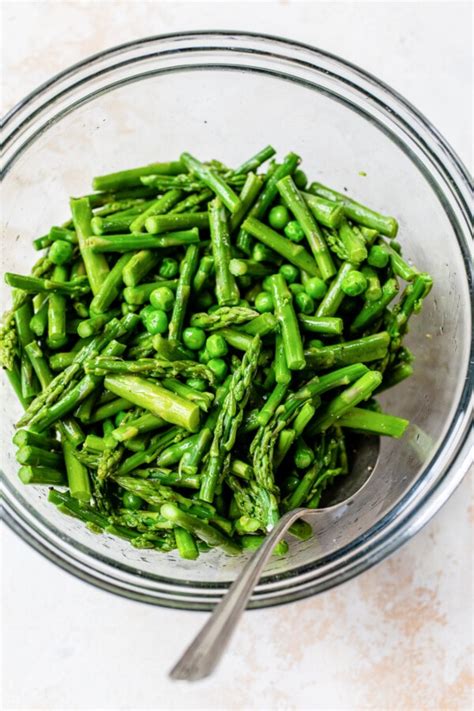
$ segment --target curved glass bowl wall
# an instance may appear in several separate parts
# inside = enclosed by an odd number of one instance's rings
[[[460,481],[466,468],[470,326],[468,265],[469,185],[464,169],[447,144],[420,114],[390,89],[357,68],[318,50],[275,38],[238,33],[195,33],[151,38],[112,49],[78,64],[39,88],[10,113],[6,122],[2,263],[4,270],[25,271],[36,258],[30,241],[67,217],[68,196],[90,192],[90,176],[157,160],[170,160],[186,149],[203,158],[216,157],[232,166],[270,142],[282,154],[292,149],[304,157],[304,169],[311,178],[344,190],[368,204],[398,217],[404,249],[413,262],[432,274],[436,285],[420,316],[414,318],[408,344],[416,353],[415,376],[382,398],[387,409],[413,422],[403,442],[384,440],[378,467],[370,483],[341,511],[322,513],[314,526],[315,538],[303,543],[293,542],[288,557],[272,560],[251,601],[251,607],[262,607],[308,596],[338,583],[369,567],[414,534],[438,509]],[[241,567],[242,559],[227,558],[215,550],[195,563],[179,559],[177,555],[135,550],[120,540],[91,533],[77,521],[59,514],[46,500],[47,492],[39,487],[24,487],[17,478],[10,433],[20,410],[8,388],[4,386],[1,403],[6,518],[19,534],[52,560],[82,578],[114,592],[160,605],[207,610],[218,600]],[[7,291],[2,287],[3,302],[8,300]]]

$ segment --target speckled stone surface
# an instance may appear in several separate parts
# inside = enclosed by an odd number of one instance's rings
[[[4,532],[2,548],[3,709],[259,709],[363,709],[417,711],[466,711],[473,706],[472,561],[472,483],[466,479],[435,519],[404,548],[362,576],[316,598],[278,608],[246,614],[229,651],[216,676],[195,686],[169,683],[165,673],[205,620],[204,614],[170,611],[128,601],[88,586],[47,562],[9,531]],[[400,91],[431,119],[468,165],[472,163],[471,55],[470,4],[457,2],[379,3],[314,2],[192,3],[131,1],[127,2],[3,2],[3,111],[57,71],[94,52],[141,36],[189,29],[232,28],[279,34],[314,44],[363,66]]]

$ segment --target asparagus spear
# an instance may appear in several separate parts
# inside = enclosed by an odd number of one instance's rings
[[[253,156],[240,165],[234,172],[234,175],[246,174],[257,169],[262,163],[266,161],[276,153],[275,149],[271,145],[267,145],[266,147],[262,149]]]
[[[199,249],[194,245],[187,247],[185,256],[182,262],[182,267],[178,282],[175,301],[173,307],[168,332],[170,341],[180,341],[187,307],[191,293],[192,281],[197,268],[198,263]]]
[[[234,278],[230,271],[229,266],[231,251],[229,232],[225,210],[218,197],[209,204],[209,221],[211,233],[211,240],[216,276],[216,294],[218,302],[220,306],[231,306],[237,304],[240,294]]]
[[[233,214],[240,206],[240,201],[238,197],[225,181],[217,172],[206,166],[188,153],[181,154],[181,160],[190,172],[194,173],[204,183],[208,186],[229,210]]]
[[[173,247],[195,244],[199,242],[199,231],[195,226],[193,229],[172,232],[156,236],[152,234],[146,234],[138,233],[134,234],[112,235],[103,235],[99,237],[91,237],[86,240],[85,245],[93,254],[112,252],[117,252],[121,253],[132,252],[143,249],[163,249]]]
[[[318,370],[347,365],[354,363],[363,363],[380,360],[386,356],[390,341],[390,335],[384,331],[351,341],[347,341],[340,344],[325,346],[318,348],[310,348],[305,351],[305,356],[308,367]]]
[[[233,373],[229,386],[229,390],[225,398],[217,420],[207,466],[203,473],[200,494],[201,499],[212,503],[216,489],[220,472],[228,452],[232,450],[236,439],[239,426],[242,421],[245,407],[249,397],[249,388],[258,366],[258,359],[261,348],[261,341],[259,336],[254,336],[249,348],[244,355],[240,365]]]
[[[382,375],[376,371],[369,371],[333,399],[315,421],[311,428],[310,434],[313,435],[318,432],[326,430],[344,415],[361,402],[369,398],[372,393],[380,384],[382,380]]]
[[[174,424],[193,432],[197,431],[199,427],[199,407],[190,401],[152,382],[136,376],[128,375],[107,375],[104,381],[104,386],[113,393],[128,400],[138,406],[148,410],[152,414]]]
[[[258,312],[252,309],[246,307],[232,306],[223,306],[210,313],[196,313],[191,318],[191,326],[201,328],[205,330],[212,331],[230,326],[234,326],[246,323],[259,316]]]
[[[213,526],[207,524],[197,517],[184,512],[177,506],[171,503],[167,503],[162,506],[160,510],[161,515],[175,524],[196,535],[210,546],[216,546],[221,547],[223,551],[229,555],[238,555],[241,551],[240,546],[227,536]]]
[[[167,163],[153,163],[137,168],[131,169],[94,177],[92,184],[94,190],[99,191],[112,191],[123,190],[132,187],[141,186],[140,178],[143,176],[154,175],[167,175],[171,176],[178,175],[185,172],[185,167],[181,161],[172,161]]]
[[[305,201],[293,181],[292,177],[289,175],[277,182],[277,187],[284,202],[298,221],[305,234],[322,277],[325,280],[329,279],[336,271],[332,258],[328,249],[322,232],[313,217]]]
[[[182,191],[176,189],[172,189],[152,202],[145,211],[141,212],[130,224],[130,231],[136,233],[141,232],[145,226],[146,221],[151,217],[167,213],[182,198]]]
[[[138,374],[154,378],[172,377],[181,376],[191,378],[203,378],[212,383],[214,382],[214,375],[210,369],[204,365],[188,360],[168,360],[156,358],[144,358],[133,361],[129,361],[116,357],[99,356],[95,358],[89,359],[85,365],[86,372],[96,375],[117,374]]]
[[[249,212],[249,217],[254,218],[261,219],[265,214],[272,203],[278,192],[277,185],[278,181],[288,175],[294,173],[300,161],[300,157],[293,153],[288,153],[280,165],[275,165],[275,169],[267,174],[267,178],[264,186],[257,200]],[[245,253],[250,255],[252,246],[252,241],[249,236],[250,230],[243,224],[239,232],[237,240],[237,246]]]
[[[178,230],[189,230],[192,228],[205,229],[209,229],[209,217],[207,212],[187,212],[183,213],[173,213],[165,215],[153,216],[148,217],[145,223],[147,232],[153,235],[160,235],[164,233],[171,232]]]
[[[305,271],[312,276],[320,276],[319,270],[315,262],[309,253],[300,245],[294,243],[278,234],[278,233],[252,216],[250,216],[243,222],[243,227],[246,231],[265,245],[279,254],[290,263]]]
[[[70,200],[70,206],[73,220],[78,240],[81,256],[84,263],[91,290],[95,296],[99,292],[103,282],[109,271],[109,268],[105,256],[95,253],[87,243],[92,234],[91,222],[92,216],[92,212],[88,198],[73,199]]]
[[[385,435],[397,438],[402,437],[409,423],[408,420],[398,417],[361,408],[355,407],[338,419],[339,426],[360,431],[366,433],[376,435]]]
[[[314,182],[308,187],[310,192],[330,200],[341,203],[347,216],[356,222],[369,228],[375,229],[380,233],[392,238],[396,236],[398,229],[398,222],[392,217],[388,217],[380,214],[355,201],[347,196],[325,186],[320,183]]]
[[[305,359],[302,342],[297,319],[292,303],[292,297],[291,293],[288,289],[284,278],[281,274],[277,274],[270,277],[270,285],[275,307],[275,314],[279,322],[283,341],[283,346],[288,367],[291,370],[301,370],[305,365]]]

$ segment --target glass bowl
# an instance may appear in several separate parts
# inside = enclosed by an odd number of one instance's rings
[[[89,192],[91,175],[174,157],[189,149],[199,157],[217,157],[232,166],[270,142],[281,154],[292,149],[304,157],[304,169],[311,178],[341,189],[370,205],[400,219],[400,237],[407,255],[434,278],[434,288],[421,314],[414,318],[408,342],[416,354],[415,375],[383,398],[386,409],[413,422],[402,442],[383,440],[378,466],[370,482],[344,507],[321,514],[314,526],[315,537],[305,542],[292,542],[288,556],[272,560],[251,601],[251,607],[263,607],[303,598],[347,580],[386,556],[419,530],[441,506],[462,479],[467,466],[470,391],[468,377],[471,324],[469,292],[469,183],[467,173],[453,151],[427,120],[395,92],[362,70],[318,49],[273,37],[231,32],[203,32],[151,37],[99,53],[59,74],[23,100],[6,118],[2,253],[5,270],[26,272],[37,257],[30,242],[66,216],[67,197]],[[215,550],[195,562],[180,560],[177,555],[135,550],[124,542],[106,535],[97,536],[47,503],[46,488],[25,486],[18,481],[10,436],[20,408],[7,386],[1,399],[5,512],[7,521],[27,542],[66,570],[103,588],[139,600],[177,608],[209,609],[218,601],[241,568],[244,559],[227,558]],[[6,288],[1,292],[5,306],[9,298]]]

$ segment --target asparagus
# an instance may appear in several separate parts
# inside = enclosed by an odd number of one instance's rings
[[[85,245],[94,254],[112,252],[124,253],[144,249],[163,249],[173,247],[195,244],[199,242],[199,231],[195,226],[193,229],[172,232],[158,236],[151,234],[146,234],[138,233],[134,234],[112,235],[103,235],[99,237],[91,237],[86,240]]]
[[[243,228],[266,246],[272,249],[279,254],[290,263],[305,271],[312,276],[319,276],[320,272],[315,262],[309,253],[300,245],[294,243],[278,234],[278,233],[255,218],[251,216],[243,222]]]
[[[289,175],[277,182],[277,187],[284,202],[291,211],[299,223],[304,232],[322,277],[325,280],[329,279],[336,271],[332,258],[328,249],[322,232],[313,217],[304,199],[298,190],[290,175]]]
[[[304,200],[317,222],[324,226],[331,228],[337,228],[342,220],[344,214],[342,206],[336,202],[304,191],[300,191]]]
[[[165,280],[149,282],[135,286],[128,286],[123,291],[123,298],[129,305],[138,306],[144,304],[150,297],[152,292],[161,287],[167,287],[174,290],[178,287],[178,279],[171,279],[169,280]]]
[[[212,192],[206,188],[205,190],[189,195],[175,205],[171,211],[172,214],[176,214],[184,212],[195,209],[203,202],[208,201],[212,196]]]
[[[322,414],[318,416],[311,428],[311,434],[326,430],[344,415],[361,402],[369,398],[374,390],[379,386],[382,380],[382,375],[376,371],[369,371],[333,399],[327,406]]]
[[[240,330],[244,333],[252,336],[256,335],[265,336],[271,333],[275,333],[278,329],[278,322],[274,315],[270,313],[263,313],[252,319],[240,327]]]
[[[299,313],[298,318],[304,330],[316,333],[321,333],[329,335],[341,335],[343,331],[343,322],[342,318],[325,316],[321,317],[315,316],[309,316]]]
[[[152,414],[174,424],[193,432],[197,431],[199,427],[199,407],[190,401],[152,382],[133,375],[107,375],[104,381],[104,387],[117,395],[126,399],[138,406],[148,410]]]
[[[201,163],[189,153],[183,153],[180,158],[190,172],[194,173],[208,188],[212,190],[215,194],[229,210],[233,214],[240,206],[240,201],[238,197],[225,181],[217,172]]]
[[[368,255],[363,237],[353,230],[345,218],[340,223],[338,234],[341,241],[346,251],[348,261],[355,265],[357,265],[366,260]]]
[[[192,287],[195,294],[199,294],[208,283],[211,276],[214,272],[214,258],[205,254],[201,259],[197,270],[194,276]]]
[[[104,256],[100,254],[96,254],[87,243],[92,234],[91,224],[92,214],[90,204],[87,198],[81,198],[77,199],[71,199],[70,204],[72,216],[78,240],[81,256],[84,263],[91,290],[94,295],[99,292],[103,282],[109,271],[108,265]]]
[[[177,285],[176,298],[174,303],[168,330],[169,337],[170,341],[180,341],[187,307],[191,293],[192,281],[197,268],[198,262],[199,250],[194,244],[187,248],[185,256],[182,262],[182,267]]]
[[[316,317],[330,316],[334,316],[337,312],[344,298],[344,293],[342,290],[342,283],[349,273],[355,269],[354,265],[349,262],[344,262],[340,267],[336,276],[331,283],[323,299],[320,303],[316,312]]]
[[[220,306],[231,306],[237,304],[240,295],[234,276],[230,273],[229,265],[231,254],[231,250],[229,232],[225,210],[218,197],[209,204],[209,220],[211,235],[211,240],[216,276],[216,294],[218,302]]]
[[[251,172],[249,172],[239,197],[241,202],[240,206],[231,216],[229,226],[231,234],[233,235],[241,225],[244,219],[247,215],[254,205],[262,188],[262,178]]]
[[[162,506],[160,510],[161,515],[175,524],[194,534],[210,546],[212,547],[217,546],[229,555],[238,555],[241,551],[240,546],[227,536],[213,526],[207,524],[197,517],[189,514],[183,511],[177,506],[171,503],[167,503]]]
[[[253,156],[240,165],[234,172],[234,175],[246,174],[257,169],[262,163],[266,161],[276,153],[275,149],[271,145],[267,145],[266,147],[262,149]]]
[[[234,372],[231,379],[228,392],[223,402],[216,424],[207,467],[203,473],[200,494],[201,499],[212,503],[216,489],[220,472],[228,452],[232,450],[236,439],[239,426],[242,421],[245,407],[249,397],[249,388],[258,366],[258,359],[261,348],[261,341],[259,336],[255,336],[243,357],[241,364]]]
[[[192,316],[190,322],[192,327],[198,327],[208,331],[212,331],[230,326],[234,326],[246,323],[259,316],[258,312],[252,309],[246,307],[232,306],[223,306],[210,313],[197,313]]]
[[[377,230],[378,232],[391,238],[396,236],[398,229],[398,223],[394,218],[385,216],[374,211],[346,196],[319,183],[315,182],[309,186],[309,192],[333,201],[341,203],[347,216],[352,220],[366,227]]]
[[[151,217],[167,213],[182,198],[182,191],[176,189],[172,189],[161,196],[154,201],[130,223],[130,232],[141,232],[145,226],[146,221]]]
[[[96,375],[117,374],[138,374],[153,378],[173,377],[180,376],[191,378],[203,378],[212,383],[214,382],[214,375],[210,369],[204,365],[188,360],[177,360],[173,361],[155,358],[145,358],[134,361],[129,361],[116,357],[97,356],[99,357],[89,359],[85,366],[86,372]]]
[[[281,274],[277,274],[270,277],[270,281],[271,291],[275,308],[275,314],[279,322],[281,331],[286,362],[290,370],[301,370],[305,365],[305,359],[300,331],[292,303],[292,297],[291,293],[288,289],[284,278]]]
[[[249,217],[259,219],[263,217],[274,200],[278,192],[277,185],[278,181],[288,175],[294,173],[300,161],[300,157],[294,153],[288,153],[280,165],[275,166],[275,169],[268,174],[265,184],[256,201],[249,213]],[[239,232],[237,240],[237,246],[246,254],[250,254],[252,245],[249,236],[250,230],[243,224]]]
[[[139,179],[143,176],[154,175],[166,175],[173,176],[185,172],[185,167],[181,161],[173,161],[166,163],[153,163],[137,168],[131,169],[94,177],[92,184],[94,190],[99,191],[115,191],[142,185]]]
[[[384,435],[396,438],[402,437],[409,423],[408,420],[398,417],[361,408],[355,407],[338,419],[338,423],[340,427],[354,429],[366,433],[376,435]]]
[[[99,289],[92,300],[90,306],[90,310],[91,314],[105,314],[112,303],[116,300],[120,293],[123,279],[123,273],[124,269],[130,261],[132,255],[125,254],[116,261],[114,266],[107,275]],[[93,334],[78,334],[84,337]]]
[[[160,235],[164,233],[171,232],[178,230],[189,230],[192,228],[205,229],[209,229],[209,217],[207,212],[188,212],[184,213],[173,213],[166,215],[152,216],[147,218],[145,223],[147,232],[153,235]]]
[[[129,256],[129,258],[123,268],[122,275],[124,284],[128,287],[136,287],[144,277],[157,266],[160,260],[159,253],[156,253],[152,250],[141,250]]]
[[[65,484],[65,476],[62,470],[47,466],[35,466],[30,465],[26,466],[21,466],[18,472],[18,475],[23,484],[57,485],[61,485]]]
[[[67,389],[62,398],[58,399],[46,409],[42,409],[33,415],[29,421],[31,426],[34,426],[36,430],[40,432],[46,429],[59,419],[63,417],[74,409],[96,389],[100,381],[100,377],[87,374],[75,385]],[[111,341],[104,350],[104,355],[117,355],[123,352],[124,346],[116,341]],[[49,387],[54,383],[53,379]]]
[[[396,279],[388,279],[386,283],[383,285],[381,297],[376,301],[367,301],[355,318],[350,328],[352,333],[362,330],[368,326],[381,316],[390,302],[394,299],[397,294],[399,289]]]
[[[381,360],[387,353],[390,342],[390,336],[388,332],[384,331],[374,334],[351,341],[347,341],[343,343],[316,348],[310,348],[304,351],[308,367],[312,368],[316,370],[324,369],[357,363],[363,363]]]
[[[74,447],[68,441],[64,441],[63,446],[64,460],[66,468],[69,489],[72,497],[82,501],[89,501],[91,497],[91,489],[87,469],[76,457]]]
[[[26,292],[37,294],[43,292],[51,292],[56,294],[67,295],[73,297],[78,297],[89,292],[90,288],[86,278],[78,278],[73,281],[66,281],[62,282],[47,278],[28,276],[24,276],[6,272],[4,276],[5,283],[11,287]]]
[[[151,432],[162,427],[168,423],[162,418],[147,413],[145,414],[130,420],[114,429],[111,434],[119,442],[125,441],[141,434]]]

